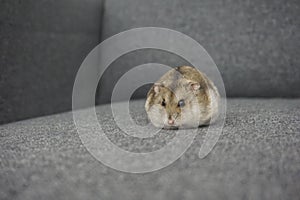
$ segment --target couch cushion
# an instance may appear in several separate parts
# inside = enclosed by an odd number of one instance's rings
[[[281,99],[229,99],[227,117],[223,132],[217,144],[211,153],[203,160],[198,159],[198,153],[206,128],[200,128],[193,144],[181,157],[171,165],[159,171],[139,175],[120,172],[109,168],[101,164],[91,156],[82,144],[74,126],[71,112],[12,123],[0,126],[0,148],[1,154],[0,161],[0,199],[72,199],[76,200],[87,199],[184,199],[297,199],[299,192],[300,158],[299,154],[300,144],[300,99],[287,100]],[[140,148],[158,148],[151,140],[142,142],[124,137],[111,119],[110,104],[97,107],[98,116],[111,140],[118,145],[128,150],[134,150]],[[146,117],[143,107],[143,101],[137,101],[130,105],[133,118],[140,123],[145,123]],[[170,135],[166,134],[160,138],[163,140]],[[177,131],[169,131],[171,135]]]
[[[71,104],[72,88],[76,73],[81,63],[90,50],[98,44],[100,35],[101,23],[102,0],[90,0],[86,1],[78,0],[61,0],[57,1],[43,0],[33,0],[23,1],[17,0],[15,1],[1,1],[0,12],[0,50],[1,54],[0,61],[0,124],[27,118],[70,110]]]
[[[300,58],[299,38],[300,24],[298,18],[300,7],[299,1],[289,1],[281,0],[274,2],[266,0],[239,1],[229,0],[191,0],[187,1],[177,0],[122,0],[107,0],[105,4],[103,35],[103,39],[131,28],[150,26],[164,27],[176,30],[186,34],[201,43],[217,64],[224,80],[227,95],[233,97],[300,97]],[[136,65],[148,62],[156,62],[176,66],[182,65],[183,60],[169,54],[150,50],[139,53],[138,51],[122,58],[111,66],[112,70],[108,70],[107,83],[104,88],[110,91],[115,81],[125,72]],[[108,99],[110,92],[101,91],[104,97]]]

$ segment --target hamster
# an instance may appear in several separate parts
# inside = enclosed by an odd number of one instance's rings
[[[187,66],[180,66],[182,67],[177,67],[169,71],[160,78],[150,89],[147,96],[145,107],[148,117],[154,126],[161,128],[167,129],[190,128],[196,128],[203,125],[207,125],[214,122],[218,116],[218,112],[220,96],[218,90],[210,79],[203,73],[193,67]]]

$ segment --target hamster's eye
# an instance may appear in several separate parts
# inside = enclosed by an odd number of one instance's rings
[[[164,98],[161,104],[164,108],[166,105],[165,99]]]
[[[178,107],[182,107],[185,106],[185,101],[184,100],[180,100],[178,103]]]

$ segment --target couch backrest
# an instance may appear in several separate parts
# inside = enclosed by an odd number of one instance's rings
[[[85,57],[99,42],[101,23],[102,0],[60,0],[56,1],[48,0],[28,0],[24,1],[14,0],[1,1],[0,10],[0,124],[13,121],[37,116],[61,112],[71,109],[72,101],[72,92],[73,84],[77,70]]]
[[[300,9],[300,3],[296,0],[280,0],[276,1],[262,0],[241,1],[231,0],[124,0],[106,0],[104,13],[103,40],[115,34],[128,29],[147,26],[164,27],[179,31],[197,40],[208,52],[215,61],[224,80],[227,96],[232,97],[300,97],[300,23],[299,17]],[[138,51],[122,57],[111,65],[111,69],[107,70],[107,76],[102,83],[105,87],[99,92],[101,101],[108,102],[113,85],[122,74],[138,64],[153,61],[177,66],[184,62],[178,58],[160,52],[147,50],[143,52]],[[146,92],[142,90],[143,94],[136,95],[142,97]]]
[[[103,6],[103,0],[64,0],[56,1],[44,0],[10,1],[1,1],[0,14],[0,124],[18,120],[28,118],[71,110],[72,100],[72,89],[77,70],[85,57],[99,42],[117,33],[131,28],[149,26],[165,27],[180,31],[192,37],[203,45],[215,61],[224,79],[227,95],[231,97],[300,97],[299,22],[300,5],[298,0],[279,1],[255,0],[250,1],[216,0],[107,0]],[[112,64],[101,79],[97,102],[102,103],[109,102],[112,89],[119,78],[132,67],[149,62],[157,62],[173,66],[187,64],[185,60],[171,54],[155,50],[140,50],[123,56]],[[149,86],[139,89],[133,97],[140,98],[145,96]]]

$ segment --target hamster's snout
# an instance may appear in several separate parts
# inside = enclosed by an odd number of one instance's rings
[[[170,119],[168,121],[169,126],[170,125],[174,125],[175,121],[176,120]]]
[[[175,121],[179,115],[179,113],[173,113],[175,114],[171,114],[167,115],[169,116],[167,121],[168,125],[173,126],[175,125]]]

